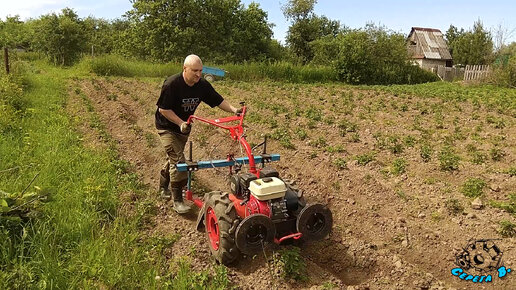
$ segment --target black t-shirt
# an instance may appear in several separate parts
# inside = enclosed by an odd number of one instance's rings
[[[186,122],[190,115],[193,115],[197,107],[201,101],[204,102],[213,108],[214,107],[220,105],[224,99],[220,94],[215,91],[211,84],[202,78],[197,83],[192,86],[188,86],[184,80],[182,73],[180,73],[167,78],[163,84],[160,96],[156,104],[158,108],[155,114],[155,125],[158,130],[170,130],[179,133],[181,128],[169,120],[159,112],[159,108],[164,109],[171,110],[180,118]]]

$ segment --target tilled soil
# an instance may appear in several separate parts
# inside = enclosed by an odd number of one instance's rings
[[[493,271],[493,282],[474,284],[451,275],[456,255],[469,240],[497,238],[496,243],[503,251],[503,259],[505,267],[514,268],[515,238],[501,238],[498,232],[499,220],[515,221],[514,217],[502,210],[487,206],[488,200],[502,200],[516,189],[516,177],[506,174],[503,170],[515,165],[516,128],[512,117],[483,109],[477,111],[468,103],[459,103],[460,110],[449,109],[453,104],[413,96],[404,99],[343,86],[284,85],[276,83],[252,83],[218,82],[213,85],[230,103],[237,105],[239,101],[246,101],[250,112],[246,122],[248,141],[253,144],[261,142],[264,134],[283,129],[292,134],[291,141],[295,149],[274,140],[269,141],[268,152],[281,154],[281,161],[273,164],[283,177],[295,180],[308,200],[326,203],[333,212],[334,230],[324,241],[300,247],[307,266],[308,282],[280,279],[270,260],[277,247],[254,257],[245,257],[229,269],[230,280],[237,288],[256,289],[322,288],[330,285],[346,289],[469,289],[474,288],[510,289],[516,279],[512,273],[500,280]],[[154,127],[155,104],[160,90],[160,81],[93,78],[75,82],[70,90],[72,111],[79,118],[85,114],[84,101],[90,102],[108,134],[116,141],[120,157],[130,162],[143,182],[151,188],[157,188],[159,171],[166,158]],[[179,216],[171,209],[172,203],[163,203],[156,198],[157,212],[148,231],[150,236],[180,233],[181,237],[166,254],[169,259],[187,255],[191,258],[194,270],[202,270],[213,266],[204,234],[195,230],[196,210],[185,216]],[[459,151],[474,141],[479,150],[489,150],[489,142],[478,142],[470,136],[480,122],[469,117],[474,113],[504,118],[509,121],[503,129],[487,128],[478,134],[481,141],[498,135],[505,154],[504,160],[476,165],[463,161],[458,171],[448,172],[440,170],[436,152],[447,136],[461,129],[464,137],[454,144]],[[194,144],[193,155],[195,160],[224,159],[229,150],[237,156],[241,156],[239,147],[231,143],[228,133],[196,122],[190,137]],[[425,164],[419,156],[418,146],[406,146],[401,155],[377,148],[379,132],[385,135],[414,136],[419,141],[429,136],[433,140],[434,158]],[[485,205],[481,210],[472,209],[471,201],[459,191],[466,178],[479,176],[487,181]],[[209,190],[228,190],[226,170],[197,171],[195,180]],[[433,108],[439,105],[446,108],[441,127],[424,136],[414,129],[413,120],[426,127],[433,119],[420,111],[421,107]],[[84,134],[86,143],[94,147],[102,147],[101,137],[86,125],[79,128]],[[224,112],[201,105],[195,115],[210,117],[227,116]],[[406,172],[399,174],[389,172],[391,163],[400,156],[406,160]],[[375,159],[363,167],[354,156],[375,151]],[[465,209],[457,214],[451,213],[445,202],[455,198]],[[353,121],[358,127],[355,133],[342,131],[342,120]],[[322,112],[322,119],[310,115],[311,107]],[[333,153],[325,147],[341,145],[343,149]],[[346,160],[346,168],[336,166],[336,160]],[[401,111],[393,109],[403,104],[408,108]],[[343,97],[351,100],[343,104],[339,102]],[[298,133],[302,127],[307,136]]]

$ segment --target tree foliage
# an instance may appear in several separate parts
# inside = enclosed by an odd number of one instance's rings
[[[133,9],[126,14],[131,25],[124,35],[127,44],[122,50],[131,55],[165,61],[181,59],[191,53],[195,53],[202,57],[211,61],[238,61],[266,59],[272,35],[271,25],[267,21],[267,13],[260,8],[258,4],[252,2],[247,9],[237,0],[183,0],[179,1],[165,0],[154,1],[144,0],[134,0]]]
[[[461,29],[460,31],[452,25],[446,34],[449,46],[451,50],[454,63],[466,65],[469,64],[488,64],[492,61],[493,49],[493,43],[491,34],[483,26],[482,22],[479,20],[474,23],[473,29],[465,32]]]
[[[339,79],[348,83],[357,84],[387,84],[416,83],[434,81],[437,79],[434,75],[419,68],[410,63],[405,42],[405,37],[401,34],[389,32],[385,28],[376,26],[369,24],[365,28],[341,33],[335,38],[331,38],[321,39],[317,44],[315,60],[327,58],[329,60],[334,56],[336,56],[332,63],[337,72]]]
[[[317,1],[315,0],[290,0],[283,8],[284,16],[291,21],[291,26],[290,26],[286,36],[286,41],[293,54],[303,63],[309,63],[314,57],[313,46],[312,42],[316,41],[322,38],[329,37],[336,37],[340,31],[340,22],[338,21],[331,20],[324,16],[318,16],[313,13],[314,6]]]
[[[69,8],[64,8],[59,15],[53,13],[44,15],[33,23],[34,32],[33,47],[42,52],[51,60],[55,63],[61,65],[70,65],[80,57],[82,52],[86,49],[86,41],[87,37],[84,31],[84,23],[73,10]]]

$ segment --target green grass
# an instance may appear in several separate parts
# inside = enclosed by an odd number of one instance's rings
[[[68,76],[82,73],[45,66],[43,74],[30,74],[25,79],[25,92],[19,97],[28,100],[23,114],[16,115],[15,126],[4,127],[0,140],[0,203],[2,211],[0,218],[0,289],[49,288],[68,288],[151,289],[160,288],[164,285],[183,285],[181,273],[188,273],[188,277],[197,277],[186,265],[175,272],[170,271],[163,251],[179,239],[178,235],[149,237],[143,231],[150,223],[157,211],[150,192],[143,187],[127,161],[118,159],[115,143],[109,136],[93,111],[89,111],[90,126],[103,133],[107,149],[97,150],[84,146],[81,136],[74,129],[75,123],[65,110],[67,99],[66,85]],[[204,274],[207,278],[195,288],[225,288],[227,278],[223,272],[214,276]],[[32,198],[30,204],[20,208],[23,212],[15,211],[14,202],[27,197]],[[131,205],[122,206],[122,195],[130,195]],[[85,107],[87,99],[83,97]]]
[[[336,81],[337,77],[333,68],[321,66],[307,66],[295,65],[285,62],[279,62],[277,63],[257,63],[235,64],[225,64],[215,65],[206,63],[205,66],[214,66],[226,70],[228,79],[239,81],[258,81],[263,80],[282,81],[296,83],[332,82]],[[83,59],[80,65],[86,68],[97,75],[108,76],[139,77],[165,77],[182,71],[182,64],[178,63],[153,63],[142,61],[128,59],[115,55],[106,55],[93,58],[87,58]]]

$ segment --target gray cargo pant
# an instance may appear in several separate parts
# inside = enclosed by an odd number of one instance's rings
[[[186,159],[184,155],[184,148],[188,139],[188,135],[184,135],[166,130],[158,130],[161,142],[165,149],[167,156],[167,161],[164,165],[161,171],[161,176],[166,178],[169,177],[172,188],[181,188],[186,184],[188,176],[187,172],[178,172],[175,166],[178,163],[184,163]]]

